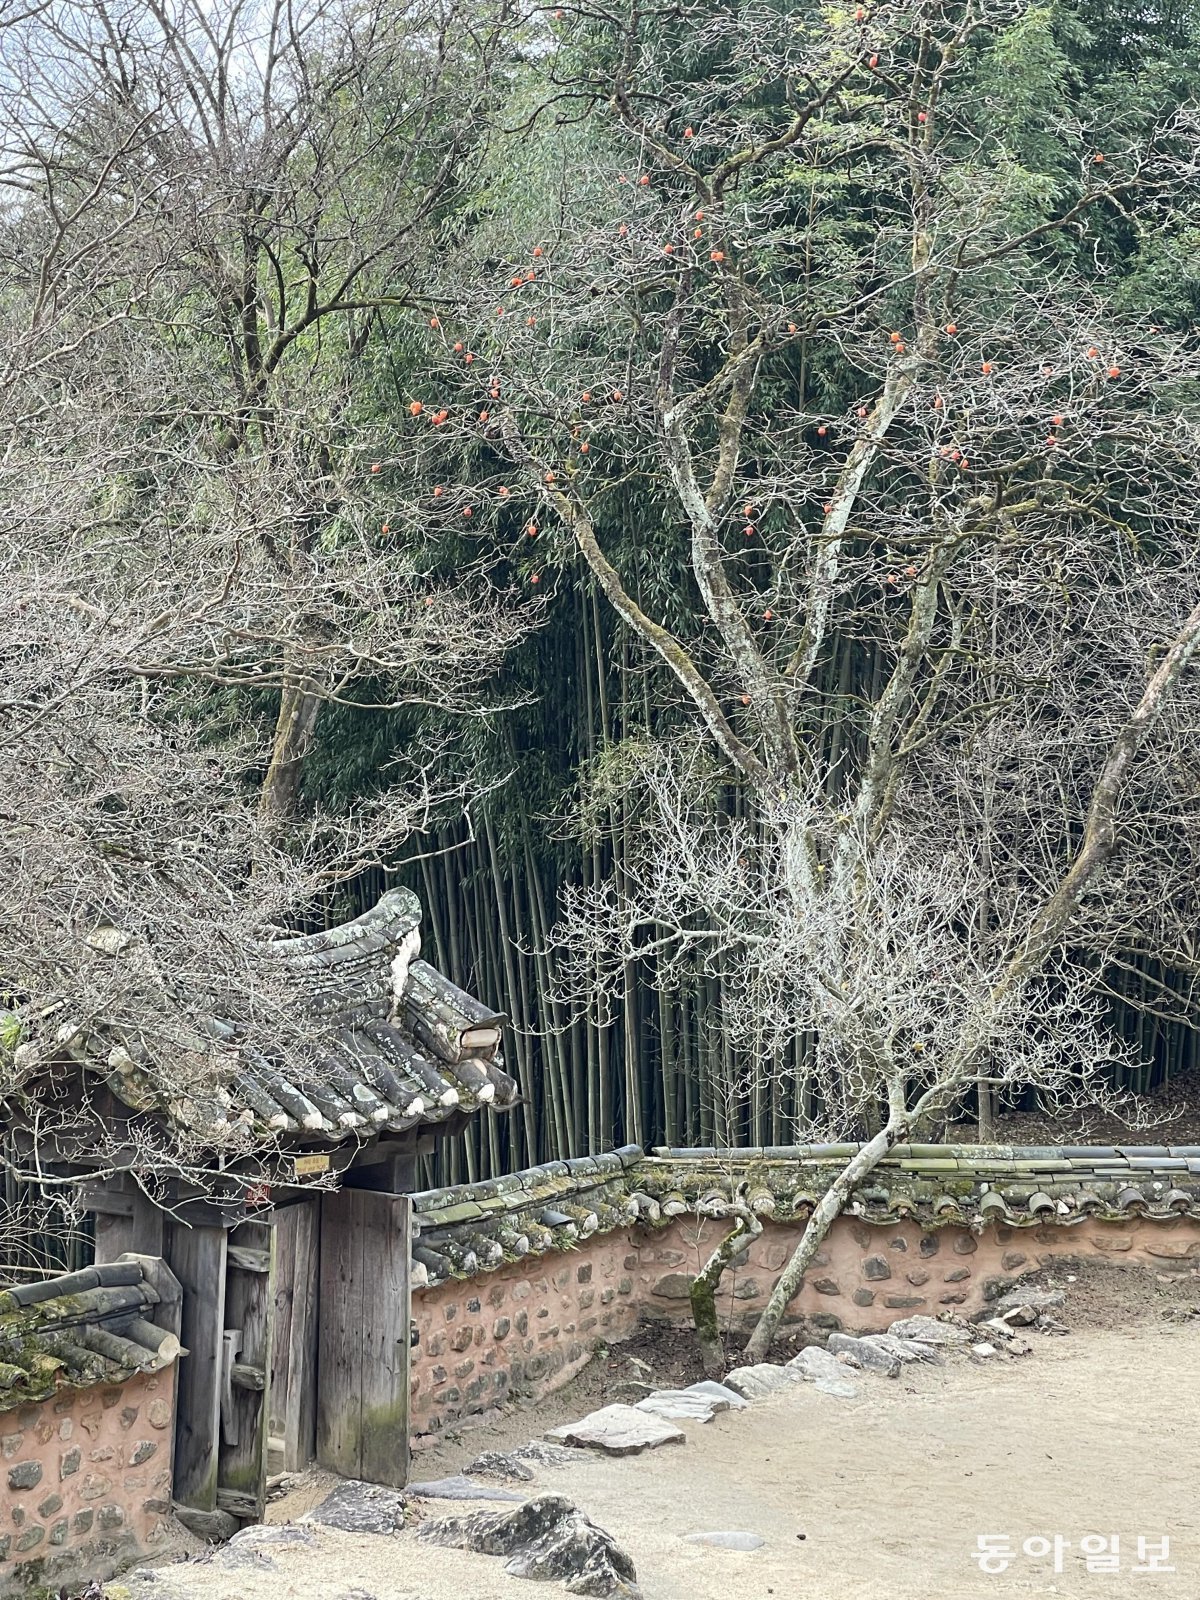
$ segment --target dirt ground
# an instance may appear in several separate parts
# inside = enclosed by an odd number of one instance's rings
[[[566,1467],[541,1468],[527,1491],[564,1493],[615,1536],[634,1558],[645,1600],[1006,1600],[1021,1596],[1160,1596],[1168,1600],[1200,1597],[1200,1426],[1200,1281],[1108,1265],[1067,1281],[1066,1336],[1033,1332],[1034,1354],[1019,1360],[908,1368],[898,1381],[864,1376],[856,1400],[825,1396],[806,1383],[742,1412],[687,1426],[687,1443],[615,1461],[583,1452]],[[393,1538],[320,1531],[320,1551],[274,1549],[275,1571],[190,1569],[187,1594],[203,1600],[510,1600],[517,1592],[499,1560],[418,1544],[409,1528]],[[652,1382],[691,1377],[687,1346],[659,1336],[613,1352],[560,1394],[446,1438],[414,1460],[415,1479],[459,1472],[481,1450],[514,1446],[610,1398],[631,1398]],[[319,1500],[334,1480],[312,1472],[270,1509],[272,1522],[297,1517]],[[752,1530],[766,1541],[760,1550],[743,1554],[685,1543],[686,1534],[717,1530]],[[1089,1573],[1079,1540],[1087,1536],[1119,1537],[1119,1571]],[[1014,1555],[1003,1573],[985,1574],[973,1559],[979,1535],[1005,1535]],[[1139,1572],[1138,1537],[1156,1542],[1169,1537],[1172,1572]],[[427,1499],[413,1504],[417,1519],[469,1509]],[[1063,1539],[1058,1557],[1023,1553],[1024,1541]]]

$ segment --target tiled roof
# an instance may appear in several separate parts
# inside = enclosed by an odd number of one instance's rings
[[[397,887],[360,917],[324,932],[272,941],[264,950],[281,961],[294,984],[297,1015],[305,1022],[306,1041],[283,1057],[241,1046],[234,1030],[215,1025],[236,1053],[237,1070],[215,1109],[210,1097],[202,1108],[190,1103],[162,1108],[196,1133],[199,1118],[249,1126],[264,1137],[298,1136],[306,1142],[331,1142],[444,1121],[459,1112],[510,1107],[517,1099],[517,1084],[500,1066],[499,1048],[504,1017],[464,992],[419,957],[421,906],[413,892]],[[145,1108],[144,1077],[134,1062],[117,1053],[109,1056],[109,1083],[117,1096],[136,1108]]]
[[[635,1145],[610,1155],[549,1164],[504,1178],[413,1196],[415,1284],[493,1269],[514,1258],[570,1247],[578,1238],[630,1224],[661,1225],[680,1215],[717,1216],[727,1214],[733,1190],[744,1185],[745,1201],[760,1216],[782,1222],[804,1222],[831,1181],[860,1147],[855,1143],[734,1150],[660,1148],[645,1157]],[[884,1227],[910,1217],[929,1229],[952,1224],[980,1227],[991,1220],[1016,1227],[1144,1217],[1166,1220],[1185,1214],[1200,1218],[1200,1147],[1037,1147],[897,1145],[851,1194],[844,1211]]]
[[[522,1172],[473,1184],[429,1191],[412,1196],[413,1286],[418,1287],[452,1277],[467,1277],[524,1256],[568,1248],[578,1239],[640,1221],[655,1222],[660,1214],[656,1202],[640,1191],[633,1177],[644,1157],[639,1146],[630,1146],[610,1154],[547,1163]]]
[[[53,1279],[0,1290],[0,1411],[45,1398],[63,1389],[82,1389],[121,1382],[137,1371],[154,1372],[169,1366],[181,1352],[177,1337],[149,1321],[159,1296],[136,1259],[99,1265]]]

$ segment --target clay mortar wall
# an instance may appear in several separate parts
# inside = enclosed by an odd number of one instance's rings
[[[171,1498],[171,1454],[175,1375],[170,1367],[157,1375],[137,1374],[120,1385],[62,1392],[38,1402],[0,1413],[0,1596],[18,1596],[40,1587],[52,1588],[110,1576],[141,1557],[154,1552],[167,1538]]]
[[[689,1327],[688,1282],[729,1227],[721,1220],[683,1216],[660,1228],[636,1226],[595,1234],[569,1250],[528,1257],[467,1279],[453,1279],[413,1293],[413,1317],[419,1332],[411,1366],[411,1416],[414,1435],[434,1432],[463,1416],[481,1413],[516,1394],[538,1397],[559,1388],[582,1368],[597,1347],[627,1340],[642,1322],[661,1321]],[[910,1219],[879,1226],[847,1214],[837,1219],[789,1311],[789,1319],[820,1331],[878,1332],[901,1316],[951,1311],[971,1317],[1030,1272],[1068,1257],[1132,1261],[1172,1274],[1200,1270],[1200,1220],[1184,1214],[1170,1219],[1138,1217],[1122,1222],[1080,1219],[1068,1225],[1043,1220],[1022,1228],[990,1222],[979,1231],[955,1223],[926,1229]],[[742,1259],[724,1275],[718,1302],[724,1327],[738,1331],[755,1321],[803,1226],[767,1222]]]

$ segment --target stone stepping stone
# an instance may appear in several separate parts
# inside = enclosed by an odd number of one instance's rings
[[[405,1492],[415,1496],[463,1501],[522,1502],[526,1497],[519,1493],[490,1484],[474,1482],[462,1473],[442,1479],[408,1483]]]
[[[862,1335],[858,1342],[863,1345],[872,1346],[894,1356],[902,1363],[926,1362],[940,1364],[942,1359],[934,1346],[918,1340],[903,1338],[890,1333]],[[830,1347],[833,1348],[831,1335]]]
[[[346,1480],[336,1486],[318,1506],[301,1519],[350,1532],[389,1534],[403,1528],[405,1499],[402,1494],[392,1489],[355,1480]]]
[[[717,1411],[746,1409],[748,1403],[742,1396],[723,1383],[712,1380],[701,1380],[689,1386],[684,1392],[709,1396],[714,1402]]]
[[[917,1315],[893,1322],[887,1331],[890,1335],[934,1345],[964,1345],[971,1342],[972,1333],[951,1323],[946,1323],[929,1316]]]
[[[901,1360],[898,1354],[876,1343],[833,1331],[828,1337],[827,1349],[836,1356],[846,1356],[852,1365],[890,1377],[898,1377],[901,1367]]]
[[[670,1420],[697,1420],[708,1422],[715,1414],[735,1408],[745,1409],[747,1401],[734,1391],[717,1382],[705,1380],[681,1389],[656,1391],[637,1403],[636,1409]]]
[[[549,1430],[545,1436],[551,1441],[581,1448],[597,1449],[613,1455],[628,1455],[672,1443],[686,1443],[686,1436],[682,1430],[665,1419],[625,1404],[612,1404],[588,1415],[578,1421]]]
[[[723,1549],[748,1552],[761,1548],[766,1542],[763,1537],[748,1531],[729,1530],[697,1533],[684,1536],[684,1542]]]
[[[767,1363],[738,1367],[726,1375],[725,1384],[750,1402],[759,1400],[795,1384],[800,1375],[785,1367]]]
[[[468,1464],[465,1474],[520,1481],[532,1481],[535,1475],[531,1467],[513,1452],[485,1451]]]
[[[318,1537],[311,1528],[290,1523],[277,1525],[255,1524],[245,1525],[229,1542],[229,1548],[260,1548],[264,1546],[299,1546],[316,1547]]]
[[[840,1398],[853,1398],[859,1394],[858,1386],[849,1380],[847,1367],[829,1351],[815,1346],[806,1348],[788,1364],[788,1369],[795,1372],[806,1381],[812,1382],[819,1391]]]

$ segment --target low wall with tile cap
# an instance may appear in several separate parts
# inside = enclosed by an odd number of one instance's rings
[[[568,1251],[515,1261],[470,1280],[454,1279],[413,1294],[413,1314],[420,1340],[412,1352],[411,1420],[415,1434],[429,1433],[516,1396],[550,1394],[582,1369],[598,1345],[616,1345],[649,1321],[691,1327],[687,1286],[729,1226],[713,1218],[681,1218],[658,1230],[635,1227],[595,1235]],[[1200,1219],[1097,1221],[1077,1228],[1046,1221],[1027,1229],[987,1223],[980,1232],[954,1223],[930,1230],[909,1219],[881,1227],[844,1215],[834,1223],[788,1313],[788,1322],[805,1324],[816,1333],[881,1331],[902,1316],[947,1312],[973,1316],[1029,1274],[1055,1262],[1086,1258],[1134,1261],[1171,1275],[1200,1271]],[[780,1270],[801,1237],[802,1226],[769,1223],[723,1279],[717,1301],[722,1324],[731,1334],[730,1353],[764,1307]]]
[[[134,1561],[159,1550],[169,1535],[174,1368],[159,1374],[138,1374],[115,1386],[73,1390],[0,1413],[0,1595],[7,1597],[111,1576]]]
[[[416,1196],[413,1313],[419,1340],[411,1355],[413,1432],[425,1434],[519,1394],[543,1395],[571,1379],[600,1344],[620,1343],[646,1321],[690,1325],[688,1282],[728,1230],[729,1192],[742,1185],[764,1228],[722,1279],[717,1303],[735,1351],[738,1333],[755,1321],[830,1175],[857,1147],[825,1146],[795,1151],[618,1153],[550,1165],[483,1184]],[[819,1331],[875,1331],[911,1314],[979,1313],[1023,1276],[1069,1257],[1134,1261],[1168,1274],[1200,1272],[1200,1150],[1029,1150],[909,1146],[876,1169],[834,1224],[789,1310],[789,1319]]]
[[[411,1355],[410,1423],[416,1434],[432,1432],[464,1415],[482,1412],[518,1394],[544,1394],[567,1382],[586,1364],[599,1344],[613,1344],[629,1337],[639,1325],[647,1290],[646,1269],[642,1264],[644,1242],[621,1231],[590,1237],[577,1249],[516,1261],[472,1280],[452,1280],[412,1294],[412,1314],[419,1340]]]

